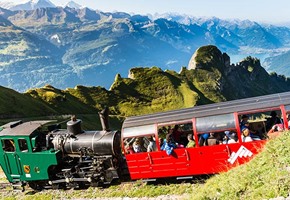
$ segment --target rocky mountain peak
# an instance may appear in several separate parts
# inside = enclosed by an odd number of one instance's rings
[[[23,1],[15,3],[16,2],[8,1],[0,1],[0,7],[14,11],[19,10],[33,10],[39,8],[44,8],[53,7],[57,7],[49,0],[26,0],[28,1]]]
[[[191,58],[188,65],[188,69],[208,69],[212,67],[215,67],[221,69],[225,67],[229,67],[230,65],[230,58],[226,53],[222,53],[216,46],[212,45],[207,45],[209,46],[203,46],[197,49]]]
[[[83,7],[81,5],[73,1],[69,1],[66,5],[65,7],[68,7],[76,9],[80,9]]]

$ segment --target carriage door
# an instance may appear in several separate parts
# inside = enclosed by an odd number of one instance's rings
[[[19,156],[16,152],[15,141],[12,139],[3,139],[1,140],[3,149],[5,166],[7,170],[8,173],[12,175],[10,176],[13,178],[19,178],[22,173],[20,161],[20,157]]]

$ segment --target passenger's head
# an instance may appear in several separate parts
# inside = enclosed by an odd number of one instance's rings
[[[152,136],[149,136],[148,139],[150,141],[154,141]]]
[[[248,128],[244,127],[242,130],[243,135],[246,137],[250,134],[250,132]]]
[[[160,145],[163,144],[163,138],[159,138],[159,143]]]
[[[178,130],[179,126],[177,125],[175,125],[174,128],[174,130]]]
[[[231,133],[230,135],[230,139],[236,140],[236,133]]]
[[[243,121],[247,121],[249,119],[248,115],[242,115],[242,119]]]
[[[136,144],[140,144],[141,142],[140,138],[136,138],[135,141]]]
[[[230,131],[224,131],[224,132],[227,137],[229,137],[230,133]]]
[[[193,140],[193,135],[192,134],[188,134],[187,136],[188,140]]]

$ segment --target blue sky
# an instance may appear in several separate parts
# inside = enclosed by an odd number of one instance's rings
[[[286,0],[73,0],[76,2],[87,7],[104,11],[117,11],[132,12],[142,14],[152,14],[157,13],[174,12],[182,14],[187,14],[198,17],[208,17],[215,16],[224,19],[229,19],[233,18],[242,19],[248,19],[260,22],[269,22],[273,23],[290,22],[290,1]],[[63,5],[69,1],[67,0],[52,0],[50,1],[57,5]]]

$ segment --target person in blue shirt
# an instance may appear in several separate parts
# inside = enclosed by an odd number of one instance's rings
[[[204,133],[199,136],[199,141],[198,142],[199,146],[207,146],[208,145],[207,142],[208,137],[209,139],[210,134],[208,133]]]
[[[172,139],[171,135],[169,134],[167,134],[166,137],[166,142],[165,140],[163,150],[165,150],[167,155],[171,155],[173,151],[173,149],[175,149],[177,147],[175,143]]]

